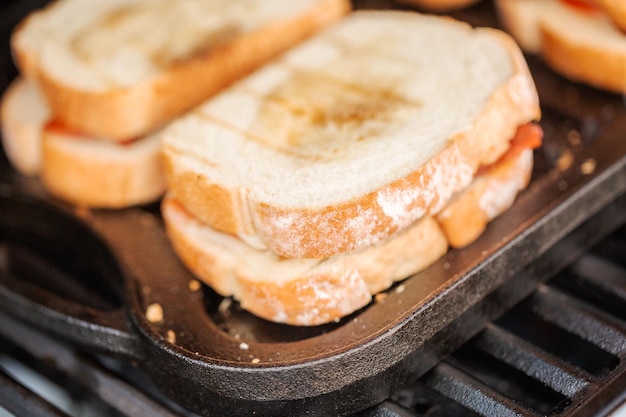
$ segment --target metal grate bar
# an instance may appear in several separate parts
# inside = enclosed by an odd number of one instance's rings
[[[626,350],[626,325],[609,314],[596,308],[553,287],[542,284],[531,299],[532,311],[546,321],[554,324],[594,344],[604,350],[614,355],[619,356],[623,355]]]
[[[69,416],[32,391],[15,380],[4,371],[0,370],[0,404],[8,411],[18,417],[24,416],[33,417],[69,417]]]
[[[574,264],[570,269],[575,276],[586,283],[591,284],[617,298],[621,302],[626,304],[626,270],[618,265],[605,258],[592,254],[587,254]]]
[[[371,409],[361,413],[358,413],[355,417],[418,417],[418,414],[392,401],[388,400]],[[436,415],[429,414],[429,417],[436,417]]]
[[[132,417],[152,416],[157,417],[181,417],[177,414],[170,411],[163,405],[153,400],[141,391],[79,352],[53,340],[6,316],[0,314],[0,333],[38,360],[44,362],[54,357],[53,367],[59,372],[78,383],[125,416]],[[4,404],[4,400],[0,398],[0,404]],[[20,337],[11,337],[17,335]]]
[[[593,379],[591,375],[561,359],[544,351],[536,346],[494,324],[490,324],[484,331],[470,343],[499,360],[521,371],[525,374],[541,382],[554,390],[566,396],[571,397],[589,385]]]
[[[513,401],[488,387],[470,376],[462,372],[445,362],[439,364],[424,377],[425,384],[440,393],[482,416],[515,417],[529,417],[540,416],[536,412],[518,403]]]

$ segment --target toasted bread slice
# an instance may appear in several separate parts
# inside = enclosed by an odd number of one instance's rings
[[[240,301],[243,308],[267,320],[298,325],[316,325],[326,323],[345,316],[368,304],[371,300],[371,294],[382,291],[394,282],[428,266],[447,251],[447,242],[437,223],[430,217],[425,217],[395,236],[354,252],[333,256],[323,260],[309,259],[282,258],[271,252],[254,249],[236,237],[216,230],[200,222],[173,199],[165,198],[161,206],[169,237],[175,250],[185,265],[202,280],[223,296],[231,296]]]
[[[199,221],[171,196],[162,201],[162,210],[167,232],[174,249],[184,264],[197,276],[220,294],[233,297],[241,302],[243,308],[265,319],[297,325],[318,325],[338,319],[368,304],[374,295],[388,288],[394,283],[426,268],[446,253],[449,241],[455,246],[471,244],[482,232],[484,224],[508,208],[521,188],[527,184],[532,168],[532,151],[527,149],[501,161],[482,173],[467,189],[459,193],[437,218],[427,215],[395,234],[374,244],[349,253],[338,254],[325,259],[289,259],[280,257],[270,251],[255,249],[236,237],[216,230]]]
[[[124,144],[86,136],[75,132],[60,123],[49,119],[50,113],[36,85],[31,81],[18,77],[13,81],[2,100],[2,137],[4,148],[11,164],[21,173],[40,176],[45,187],[51,194],[75,205],[106,208],[117,208],[154,202],[165,193],[165,178],[158,135],[150,135]]]
[[[436,219],[440,225],[451,247],[456,248],[462,248],[474,242],[485,230],[489,222],[510,208],[518,194],[528,186],[532,170],[533,160],[533,150],[526,149],[513,157],[507,158],[491,167],[487,174],[477,176],[470,186],[454,197],[442,211],[436,215]]]
[[[110,0],[59,0],[28,16],[12,35],[12,46],[18,66],[26,77],[38,80],[55,119],[86,135],[124,141],[149,133],[253,69],[346,13],[350,7],[348,0],[293,0],[275,1],[253,0]]]
[[[506,151],[518,126],[541,116],[536,91],[521,52],[509,36],[493,29],[476,29],[453,20],[407,12],[376,11],[355,13],[213,98],[163,131],[166,172],[172,196],[201,221],[221,231],[237,235],[255,247],[267,248],[284,257],[322,258],[364,247],[393,234],[424,216],[439,212],[454,193],[468,186],[479,167],[493,162]]]
[[[166,185],[161,155],[160,139],[158,134],[149,135],[140,139],[124,144],[82,136],[50,123],[44,128],[42,136],[42,162],[40,176],[45,188],[55,196],[77,206],[118,209],[125,207],[150,203],[159,199],[165,191]]]
[[[537,53],[556,72],[574,81],[585,83],[598,88],[620,93],[626,93],[626,37],[622,31],[618,29],[604,12],[598,8],[586,8],[575,6],[561,0],[497,0],[497,5],[501,19],[505,27],[517,40],[522,48],[531,53]]]
[[[0,105],[0,125],[2,136],[2,144],[8,160],[13,167],[22,174],[29,176],[36,176],[39,172],[41,161],[41,129],[50,117],[50,113],[40,92],[36,85],[21,78],[17,78],[12,82],[4,93]]]

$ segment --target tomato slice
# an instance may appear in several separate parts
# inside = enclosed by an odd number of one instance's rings
[[[519,155],[519,153],[526,149],[535,149],[541,146],[543,137],[543,131],[540,125],[536,123],[528,123],[518,127],[517,131],[511,140],[509,149],[494,163],[480,167],[476,175],[480,175],[488,171],[493,167],[504,162],[508,159],[513,158]]]
[[[57,120],[52,119],[47,122],[43,128],[46,131],[50,132],[64,135],[69,136],[78,140],[90,140],[94,138],[87,136],[83,134],[77,130],[72,128]],[[111,142],[119,145],[124,146],[129,145],[135,142],[139,138],[132,138]]]
[[[540,125],[536,123],[528,123],[518,127],[515,135],[511,141],[511,147],[508,152],[518,152],[525,149],[534,149],[541,146],[543,137],[543,131]]]
[[[51,119],[45,124],[44,129],[49,132],[54,132],[60,134],[75,136],[81,136],[77,131],[70,128],[64,124],[55,119]]]
[[[587,12],[592,12],[597,11],[597,7],[594,1],[592,0],[560,0],[564,3],[579,10]]]

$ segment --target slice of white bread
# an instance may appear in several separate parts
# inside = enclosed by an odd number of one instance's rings
[[[469,185],[479,167],[496,161],[508,148],[518,126],[540,117],[537,93],[523,57],[513,39],[494,29],[476,29],[451,19],[422,15],[412,12],[370,11],[356,12],[287,53],[167,127],[163,133],[166,174],[171,195],[201,221],[221,231],[234,234],[258,248],[267,248],[283,257],[322,258],[368,246],[393,234],[424,216],[439,213],[453,194]]]
[[[532,172],[533,154],[531,149],[525,149],[516,155],[491,166],[486,174],[478,175],[469,187],[454,197],[442,211],[436,215],[436,219],[440,225],[451,247],[460,248],[467,246],[479,237],[485,230],[489,222],[510,208],[519,192],[528,186]]]
[[[168,235],[176,252],[182,261],[193,273],[223,296],[231,296],[240,302],[243,308],[267,320],[297,325],[317,325],[339,319],[368,304],[374,295],[388,288],[394,283],[426,268],[446,253],[449,241],[466,245],[476,239],[482,230],[469,236],[463,227],[449,227],[469,220],[470,224],[493,218],[511,205],[519,190],[525,187],[532,171],[532,150],[526,149],[500,161],[480,175],[466,190],[461,192],[443,211],[443,230],[435,217],[427,215],[395,234],[374,244],[349,253],[338,254],[325,259],[309,259],[281,258],[270,251],[254,249],[235,236],[220,232],[199,221],[171,196],[162,201],[162,211]],[[504,196],[494,202],[495,195]],[[478,230],[470,226],[472,232]]]
[[[496,0],[499,15],[504,26],[527,52],[538,54],[556,72],[572,80],[585,83],[598,88],[620,93],[626,93],[626,36],[600,8],[575,6],[562,0]]]
[[[125,144],[83,136],[49,124],[43,129],[42,142],[42,162],[40,175],[43,186],[53,195],[77,206],[117,209],[125,207],[150,203],[159,199],[165,192],[166,184],[161,155],[160,137],[156,134],[146,136],[142,138]]]
[[[254,0],[59,0],[28,16],[14,31],[11,41],[16,63],[25,77],[38,80],[55,119],[86,135],[123,141],[147,134],[190,108],[259,65],[314,33],[319,28],[345,14],[351,8],[348,0],[294,0],[276,1]]]
[[[156,133],[127,143],[120,143],[86,136],[72,131],[58,122],[50,121],[50,113],[36,85],[30,81],[18,76],[11,84],[2,98],[2,140],[9,162],[20,172],[30,175],[39,175],[46,189],[55,196],[75,205],[105,208],[117,208],[153,202],[163,195],[166,186],[161,154],[160,139]]]
[[[429,11],[436,12],[440,13],[447,12],[468,7],[474,4],[479,2],[481,0],[396,0],[399,2],[407,5],[416,6],[424,10]]]
[[[198,277],[222,295],[231,296],[240,301],[243,308],[267,320],[298,325],[314,325],[326,323],[345,316],[369,303],[373,292],[380,292],[397,280],[405,278],[415,271],[424,268],[447,252],[447,243],[443,234],[434,220],[428,216],[390,238],[352,253],[341,254],[321,260],[311,259],[282,258],[271,252],[254,249],[236,237],[216,230],[198,221],[174,200],[166,197],[163,201],[162,210],[169,237],[176,252],[184,264]]]
[[[21,78],[17,78],[9,86],[3,95],[0,104],[0,124],[2,144],[8,160],[13,167],[22,174],[33,177],[39,173],[41,162],[41,140],[42,126],[46,123],[50,116],[48,108],[36,85]]]

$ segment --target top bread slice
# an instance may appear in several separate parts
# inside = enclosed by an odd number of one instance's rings
[[[28,16],[14,31],[11,41],[17,65],[25,77],[37,80],[55,119],[86,135],[116,140],[126,140],[147,134],[181,114],[262,63],[314,33],[321,26],[336,19],[350,10],[348,0],[295,0],[275,1],[253,0],[59,0]]]
[[[164,129],[162,136],[166,174],[171,195],[199,220],[219,230],[237,235],[256,248],[266,248],[283,257],[320,258],[366,246],[392,235],[423,216],[439,212],[453,194],[469,185],[479,167],[493,162],[506,152],[518,126],[540,117],[537,93],[520,50],[510,37],[494,29],[477,29],[450,19],[409,12],[365,11],[355,12],[223,92]]]
[[[559,0],[496,0],[498,12],[505,29],[510,32],[524,50],[530,53],[537,54],[556,72],[576,82],[582,82],[595,87],[619,93],[626,93],[626,35],[618,28],[601,6],[577,6],[569,1]]]

